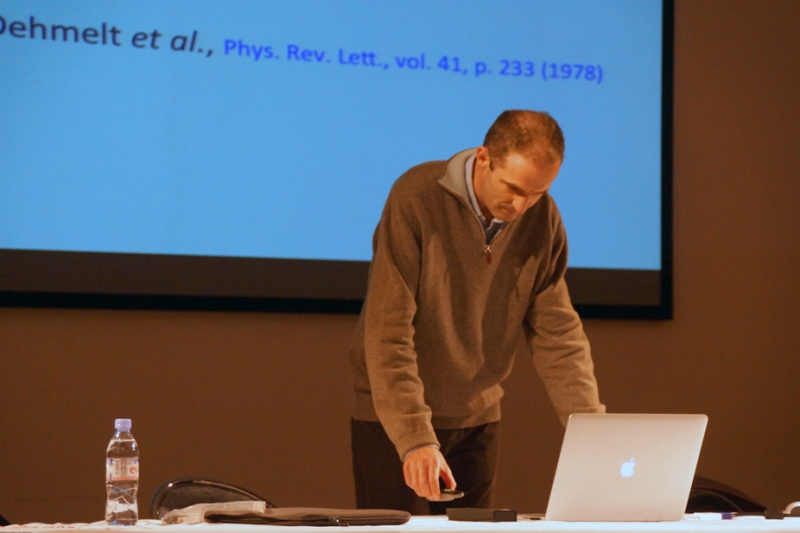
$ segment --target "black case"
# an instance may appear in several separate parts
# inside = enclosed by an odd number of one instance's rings
[[[507,509],[461,508],[448,508],[446,511],[449,520],[462,521],[499,522],[512,522],[517,521],[517,514],[515,510]]]
[[[362,525],[397,525],[406,523],[410,518],[410,514],[404,511],[377,509],[342,509],[324,508],[277,507],[269,508],[263,513],[233,514],[227,515],[223,513],[210,513],[205,515],[205,522],[272,525],[301,526],[339,526]]]

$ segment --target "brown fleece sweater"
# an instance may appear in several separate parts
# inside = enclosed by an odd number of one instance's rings
[[[471,427],[500,420],[501,381],[509,375],[521,330],[525,332],[536,368],[563,424],[572,412],[602,412],[606,410],[599,400],[590,349],[579,318],[571,305],[564,277],[567,265],[567,245],[564,227],[553,199],[548,194],[494,237],[487,252],[483,227],[470,206],[465,180],[465,163],[475,150],[458,153],[449,160],[425,163],[408,170],[393,186],[374,236],[368,290],[350,353],[356,396],[355,419],[381,422],[402,458],[411,448],[438,443],[433,428],[449,429]]]

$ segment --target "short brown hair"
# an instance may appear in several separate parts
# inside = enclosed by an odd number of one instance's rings
[[[563,160],[565,144],[562,130],[556,121],[548,113],[526,110],[507,110],[501,113],[489,129],[484,140],[484,146],[488,149],[491,160],[502,165],[507,155],[514,152],[518,153],[536,163],[552,164]]]

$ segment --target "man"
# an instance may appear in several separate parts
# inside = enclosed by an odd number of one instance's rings
[[[566,235],[558,210],[548,192],[563,162],[564,142],[559,124],[545,113],[515,110],[502,113],[490,128],[482,146],[456,154],[450,160],[425,163],[409,170],[394,183],[374,236],[368,291],[350,353],[357,402],[351,426],[357,505],[361,508],[395,508],[418,514],[443,514],[445,506],[489,507],[493,505],[502,388],[499,383],[509,375],[521,329],[532,350],[535,366],[563,423],[573,412],[602,412],[589,347],[579,318],[572,307],[564,280],[567,263]],[[449,504],[441,504],[440,477],[446,488],[465,491],[464,497]]]

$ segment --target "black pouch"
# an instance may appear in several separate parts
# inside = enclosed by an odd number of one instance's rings
[[[209,513],[205,515],[205,521],[213,523],[257,524],[264,525],[306,526],[345,526],[368,525],[398,525],[406,523],[410,518],[410,513],[404,511],[381,509],[336,509],[330,508],[276,507],[267,509],[263,512],[241,514]]]

